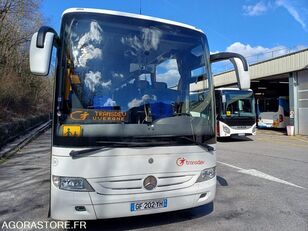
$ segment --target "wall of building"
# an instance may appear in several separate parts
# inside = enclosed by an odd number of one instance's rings
[[[298,126],[298,134],[304,135],[308,135],[308,70],[304,70],[297,72],[297,109],[298,121],[296,125]]]
[[[262,78],[275,75],[279,75],[285,73],[289,73],[300,70],[307,69],[308,67],[308,48],[300,51],[292,53],[261,62],[254,64],[250,65],[250,74],[251,80]],[[214,83],[216,87],[225,86],[236,83],[236,77],[234,71],[230,71],[216,75],[215,75],[214,79]]]

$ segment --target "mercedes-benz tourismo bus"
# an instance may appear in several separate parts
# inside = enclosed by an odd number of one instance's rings
[[[50,214],[53,219],[80,220],[132,216],[164,212],[189,208],[211,203],[215,197],[216,181],[216,166],[215,145],[216,139],[214,93],[211,71],[211,62],[229,59],[234,63],[241,88],[249,88],[248,65],[242,56],[232,53],[220,53],[210,56],[206,35],[200,30],[188,25],[167,20],[139,15],[96,9],[78,9],[67,9],[63,14],[61,22],[61,30],[59,36],[51,27],[43,27],[32,37],[30,49],[30,68],[33,74],[48,75],[52,51],[55,46],[57,53],[53,115],[51,166]],[[190,92],[192,87],[197,84],[201,84],[203,90],[191,101]]]

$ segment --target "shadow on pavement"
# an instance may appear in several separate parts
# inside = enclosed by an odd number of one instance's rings
[[[220,176],[217,176],[217,182],[222,186],[228,186],[228,183],[226,179]]]
[[[123,230],[138,229],[152,227],[156,227],[164,225],[186,221],[198,218],[210,214],[214,209],[214,203],[209,203],[209,204],[198,207],[192,209],[188,209],[179,211],[163,213],[150,215],[146,215],[133,217],[119,218],[109,219],[105,220],[89,221],[86,222],[86,230]]]
[[[225,143],[230,142],[239,142],[252,141],[254,140],[250,138],[245,136],[233,136],[231,137],[218,137],[217,140],[219,142]]]
[[[257,128],[257,135],[258,133],[258,132],[262,134],[262,133],[266,132],[264,133],[270,133],[280,135],[287,135],[287,133],[286,128]]]

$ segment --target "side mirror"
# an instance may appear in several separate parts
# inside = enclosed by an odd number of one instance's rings
[[[250,89],[250,81],[249,70],[247,62],[245,58],[241,55],[236,53],[228,52],[223,52],[219,53],[210,55],[210,62],[212,63],[221,61],[226,60],[230,60],[234,66],[237,79],[238,85],[240,89]]]
[[[30,47],[30,69],[33,74],[37,75],[41,75],[45,76],[48,75],[50,66],[52,52],[53,46],[54,44],[57,48],[58,46],[59,42],[59,39],[55,30],[49,27],[43,26],[32,37]]]

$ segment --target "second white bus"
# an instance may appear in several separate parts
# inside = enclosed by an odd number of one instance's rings
[[[217,121],[217,137],[243,136],[256,135],[256,119],[255,104],[255,100],[252,89],[246,90],[241,90],[237,88],[219,88],[215,90],[216,105]]]

